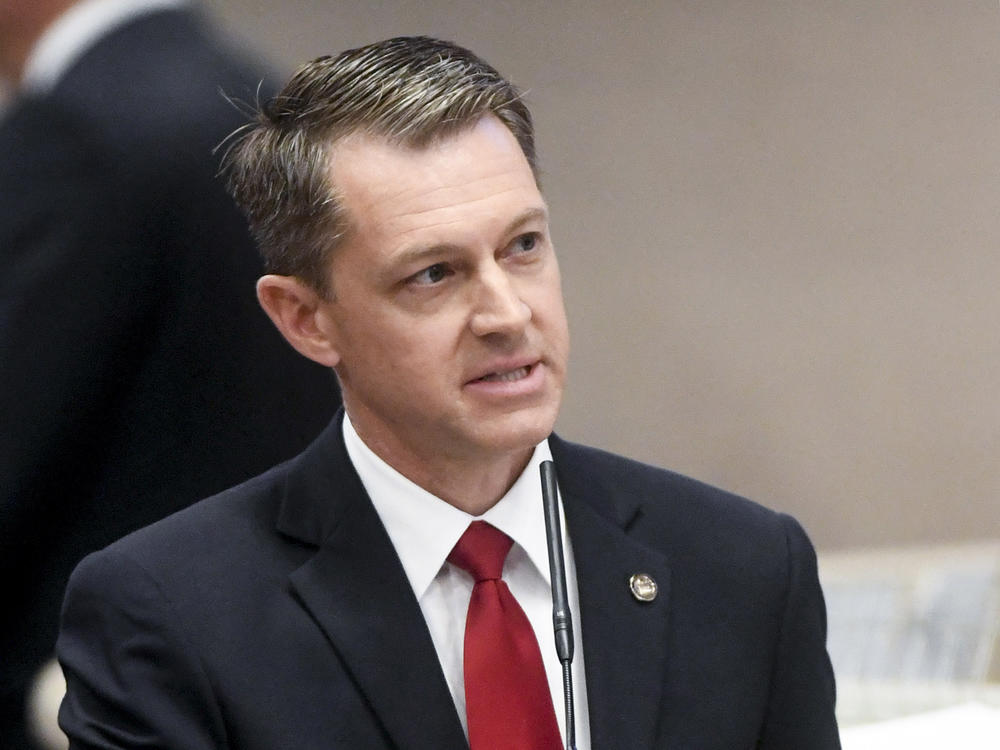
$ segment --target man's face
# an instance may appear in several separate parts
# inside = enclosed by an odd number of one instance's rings
[[[430,467],[517,455],[546,437],[554,426],[565,382],[569,340],[558,267],[547,224],[547,210],[528,163],[510,131],[491,115],[474,127],[422,149],[402,148],[359,134],[337,145],[332,160],[333,183],[339,188],[352,226],[349,238],[335,253],[331,268],[332,300],[323,303],[322,317],[336,349],[345,405],[360,435],[387,460],[417,461]]]

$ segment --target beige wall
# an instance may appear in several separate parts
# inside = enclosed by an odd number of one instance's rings
[[[430,33],[469,45],[530,91],[574,336],[573,378],[559,429],[564,435],[689,473],[797,515],[821,547],[1000,537],[1000,6],[997,0],[682,0],[654,2],[344,2],[215,0],[208,5],[235,30],[284,65],[395,34]]]

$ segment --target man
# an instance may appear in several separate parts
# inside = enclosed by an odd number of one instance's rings
[[[211,152],[242,118],[219,91],[252,98],[261,80],[261,70],[230,52],[196,13],[173,0],[0,0],[0,75],[17,82],[16,95],[0,123],[0,393],[0,564],[6,583],[0,626],[0,737],[4,748],[24,748],[24,696],[33,674],[53,656],[64,583],[79,559],[126,533],[259,472],[301,450],[338,408],[332,374],[291,351],[259,310],[251,289],[261,267],[244,221],[216,175]]]
[[[309,449],[287,464],[139,532],[82,562],[69,586],[58,650],[70,685],[60,716],[74,748],[150,747],[165,748],[557,748],[565,735],[558,661],[554,648],[538,466],[550,455],[557,469],[567,533],[569,596],[575,615],[578,748],[837,748],[833,679],[825,648],[824,610],[811,546],[795,521],[688,479],[551,436],[564,388],[569,345],[558,267],[537,182],[532,120],[517,90],[474,54],[449,43],[419,37],[388,40],[304,65],[228,156],[230,181],[262,247],[269,273],[257,282],[258,298],[276,326],[298,351],[338,373],[345,409]]]

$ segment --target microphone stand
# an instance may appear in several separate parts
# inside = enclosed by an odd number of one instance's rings
[[[554,466],[551,461],[543,461],[540,466],[543,502],[553,602],[553,621],[556,651],[562,667],[566,720],[566,750],[576,750],[575,739],[575,722],[572,675],[571,667],[574,647],[572,616],[568,601],[565,567],[558,504],[558,492]]]

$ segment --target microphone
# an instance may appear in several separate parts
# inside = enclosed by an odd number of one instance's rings
[[[575,750],[575,725],[572,674],[571,666],[574,648],[572,617],[568,601],[565,567],[558,507],[558,491],[553,462],[546,460],[540,464],[542,492],[553,603],[553,625],[557,655],[562,665],[566,721],[566,750]]]

